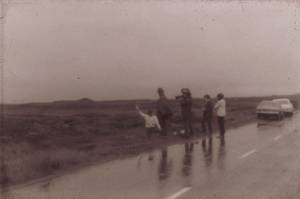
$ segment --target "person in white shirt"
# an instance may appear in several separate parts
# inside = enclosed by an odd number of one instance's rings
[[[136,108],[140,115],[144,118],[145,122],[146,133],[148,138],[151,138],[153,133],[155,133],[157,130],[161,131],[161,127],[158,119],[156,115],[154,115],[152,110],[148,110],[147,114],[140,110],[139,106],[136,106]]]
[[[220,137],[221,139],[224,138],[225,132],[225,124],[226,108],[226,102],[222,93],[219,93],[217,96],[218,101],[217,102],[214,107],[214,108],[216,112],[218,124],[220,132]]]

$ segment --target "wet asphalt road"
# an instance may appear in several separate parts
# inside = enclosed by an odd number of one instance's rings
[[[177,198],[186,199],[269,199],[294,198],[300,189],[300,114],[296,114],[293,118],[289,118],[278,122],[263,122],[258,128],[257,123],[251,124],[228,131],[224,143],[214,136],[212,140],[201,140],[191,141],[184,144],[172,146],[124,160],[113,161],[99,166],[94,166],[50,180],[23,187],[15,188],[2,194],[2,199],[138,199],[173,199]]]

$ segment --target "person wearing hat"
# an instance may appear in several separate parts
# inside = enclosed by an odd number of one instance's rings
[[[178,100],[179,100],[181,108],[181,112],[184,128],[187,137],[188,137],[194,134],[194,132],[192,122],[192,96],[190,91],[188,88],[184,88],[180,90],[182,94],[183,95],[174,97]]]
[[[162,88],[158,88],[157,92],[159,96],[159,98],[156,103],[157,115],[159,122],[161,126],[160,136],[167,136],[168,132],[169,122],[173,114],[173,113],[169,104],[169,102],[167,98],[163,89]]]
[[[222,93],[219,93],[217,96],[217,100],[218,100],[214,107],[215,111],[216,111],[217,119],[218,124],[220,133],[220,138],[223,139],[225,134],[225,124],[226,108],[226,102]]]

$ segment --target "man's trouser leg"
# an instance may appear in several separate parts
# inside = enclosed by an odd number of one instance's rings
[[[206,124],[206,120],[204,117],[201,122],[202,128],[202,132],[206,132],[207,131]]]
[[[182,118],[183,118],[184,128],[185,130],[187,135],[193,135],[194,133],[192,123],[192,116],[190,115],[183,115]]]
[[[193,134],[192,125],[190,119],[186,117],[183,117],[183,121],[185,133],[186,136],[189,136]]]
[[[220,134],[221,137],[224,137],[225,131],[225,118],[223,117],[217,117],[218,123]]]
[[[165,117],[164,121],[165,125],[164,123],[164,136],[167,136],[168,134],[170,122],[168,118],[167,120]]]
[[[161,134],[159,135],[163,136],[167,136],[168,128],[168,122],[166,118],[162,117],[160,122],[161,124],[161,129],[162,127]]]
[[[158,118],[161,128],[160,132],[159,130],[159,134],[161,137],[164,133],[165,129],[165,123],[163,118],[160,114],[158,117]]]
[[[189,120],[188,126],[189,124],[189,127],[190,135],[194,135],[194,132],[192,119],[191,117]]]
[[[207,118],[206,123],[206,124],[208,128],[208,136],[211,137],[212,135],[212,119],[211,118]]]

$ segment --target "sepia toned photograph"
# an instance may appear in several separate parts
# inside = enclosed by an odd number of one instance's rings
[[[300,0],[0,0],[0,199],[300,199]]]

